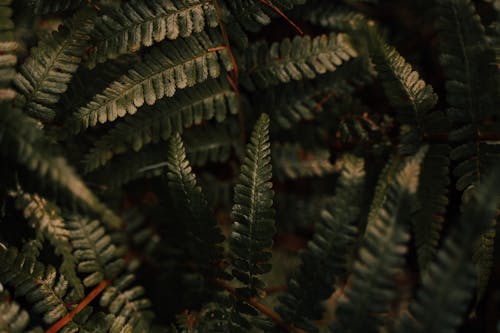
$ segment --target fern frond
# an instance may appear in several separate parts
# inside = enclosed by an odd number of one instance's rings
[[[324,310],[321,302],[328,298],[332,293],[336,283],[340,283],[349,269],[348,262],[358,235],[358,229],[364,185],[364,160],[348,154],[343,159],[343,169],[337,185],[335,197],[325,204],[325,208],[321,212],[321,218],[314,235],[304,252],[300,256],[302,262],[298,270],[288,283],[288,292],[280,298],[281,303],[277,310],[286,321],[309,332],[317,332],[316,328],[311,321],[320,319]]]
[[[64,316],[69,312],[66,306],[67,297],[71,297],[71,293],[68,293],[68,284],[64,277],[58,274],[55,268],[49,266],[46,268],[40,263],[25,257],[20,254],[14,249],[5,249],[0,246],[0,281],[6,285],[16,288],[16,297],[25,297],[30,303],[35,305],[33,309],[35,313],[42,315],[45,323],[52,324]],[[79,328],[75,323],[69,322],[68,327]]]
[[[73,255],[73,248],[69,239],[70,233],[61,215],[60,209],[54,203],[50,202],[36,194],[30,194],[19,191],[16,194],[16,206],[23,211],[24,216],[36,229],[41,231],[45,239],[47,239],[54,248],[55,254],[62,257],[62,262],[60,268],[60,272],[64,275],[79,297],[83,297],[84,293],[84,288],[76,273],[77,258]]]
[[[222,71],[231,69],[231,63],[228,58],[226,50],[213,51],[210,49],[222,45],[221,37],[213,31],[209,34],[201,33],[185,39],[178,39],[174,41],[160,44],[145,55],[143,61],[138,63],[125,75],[108,86],[101,94],[97,94],[85,107],[80,108],[68,124],[74,134],[82,130],[95,125],[114,121],[119,117],[123,117],[127,114],[134,114],[141,105],[153,105],[158,100],[164,97],[172,97],[177,89],[181,90],[187,87],[191,87],[210,78],[216,78],[220,76]]]
[[[425,149],[421,149],[416,155],[408,159],[402,169],[397,175],[394,183],[390,185],[387,199],[383,207],[378,211],[378,215],[374,223],[368,225],[365,236],[364,244],[359,251],[359,258],[354,265],[351,280],[351,285],[346,292],[346,298],[339,301],[336,313],[336,320],[332,326],[332,332],[377,332],[383,321],[381,317],[389,310],[390,302],[396,298],[397,294],[390,281],[404,267],[408,241],[410,237],[407,229],[412,207],[412,197],[416,194],[421,163],[425,153]]]
[[[113,244],[110,237],[101,225],[98,220],[90,220],[84,217],[73,215],[67,221],[67,227],[69,231],[69,235],[74,252],[74,256],[78,259],[78,272],[87,276],[81,281],[85,287],[91,287],[96,285],[108,278],[114,277],[124,267],[124,261],[121,257],[122,251]]]
[[[189,1],[175,0],[164,1],[160,0],[133,0],[124,3],[119,10],[104,15],[100,17],[92,34],[95,44],[85,61],[89,67],[93,67],[98,63],[104,62],[109,59],[113,59],[122,54],[134,52],[145,46],[150,46],[165,39],[173,40],[180,37],[186,38],[195,33],[201,33],[206,27],[215,28],[218,24],[217,14],[211,0],[193,0]]]
[[[368,72],[364,63],[364,59],[357,58],[350,61],[339,68],[333,73],[320,76],[314,80],[302,81],[292,81],[286,84],[281,84],[261,91],[257,91],[251,98],[254,108],[262,112],[270,112],[272,123],[277,123],[280,127],[288,129],[294,125],[303,121],[309,121],[317,117],[318,114],[326,109],[325,102],[331,99],[335,99],[341,96],[351,94],[355,88],[363,85],[371,81],[371,76]]]
[[[350,9],[341,5],[337,2],[332,2],[328,0],[308,0],[305,8],[300,8],[292,13],[294,16],[306,19],[312,23],[323,27],[337,31],[348,31],[358,30],[366,24],[366,17],[361,13]]]
[[[239,179],[234,191],[235,195],[232,215],[234,222],[230,242],[230,247],[233,258],[232,263],[233,267],[232,273],[235,278],[243,283],[243,287],[236,289],[244,298],[250,298],[261,295],[265,283],[258,277],[271,269],[269,262],[271,255],[272,238],[275,232],[274,210],[272,207],[274,194],[271,181],[272,172],[271,161],[271,153],[269,139],[269,118],[266,114],[262,114],[255,126],[249,143],[246,148],[246,152]]]
[[[110,227],[115,228],[121,223],[118,217],[104,205],[97,198],[87,187],[68,164],[65,159],[57,155],[50,149],[51,145],[41,131],[37,122],[23,114],[21,110],[7,105],[1,105],[2,109],[0,113],[0,152],[4,158],[20,165],[32,174],[39,184],[48,185],[57,190],[63,190],[80,205],[100,215]]]
[[[7,101],[14,99],[16,95],[15,90],[11,89],[11,83],[16,74],[17,57],[16,53],[18,45],[13,34],[14,24],[11,18],[13,12],[10,6],[11,4],[11,0],[5,0],[0,3],[0,80],[0,102]]]
[[[425,272],[429,263],[433,259],[438,247],[439,242],[448,203],[448,187],[450,183],[449,168],[450,161],[449,156],[450,146],[445,144],[431,144],[423,162],[417,195],[419,206],[416,212],[412,217],[412,223],[420,271]]]
[[[459,222],[453,229],[438,252],[436,258],[429,266],[428,273],[424,276],[423,285],[417,292],[416,301],[411,303],[408,315],[404,316],[395,331],[408,333],[427,332],[454,332],[460,324],[468,305],[472,298],[475,282],[474,266],[471,259],[475,247],[471,245],[478,240],[487,228],[491,220],[495,217],[497,208],[500,184],[500,174],[496,172],[492,175],[485,178],[485,182],[481,184],[468,204]]]
[[[185,221],[188,225],[188,237],[194,241],[195,245],[193,256],[199,266],[203,268],[204,273],[204,277],[208,278],[215,273],[210,271],[216,270],[217,264],[222,258],[222,252],[220,244],[224,239],[210,210],[201,188],[197,183],[196,178],[186,157],[186,153],[180,136],[177,132],[169,141],[167,157],[167,172],[168,185],[171,191],[176,204],[181,210],[186,217]]]
[[[40,14],[46,14],[53,13],[69,9],[74,9],[86,2],[88,0],[30,0],[29,2],[33,9],[35,13]]]
[[[286,144],[275,144],[272,149],[272,153],[273,165],[276,170],[276,175],[279,180],[287,178],[293,179],[307,177],[318,177],[333,173],[337,171],[335,167],[330,161],[330,152],[326,149],[320,149],[320,148],[309,151],[303,148],[298,144],[284,143]]]
[[[16,302],[10,299],[10,295],[5,292],[1,283],[0,284],[0,332],[11,333],[20,333],[24,332],[29,322],[29,314]]]
[[[151,302],[145,296],[145,291],[142,286],[134,285],[135,280],[135,276],[131,273],[126,272],[121,276],[113,281],[111,285],[103,292],[99,302],[100,306],[107,308],[109,312],[116,317],[110,328],[110,332],[120,332],[124,331],[139,332],[149,332],[153,315],[150,310]]]
[[[93,28],[96,12],[86,9],[76,13],[74,17],[64,22],[58,31],[41,39],[37,46],[31,50],[30,55],[22,65],[14,82],[20,93],[16,101],[28,115],[43,121],[53,120],[56,116],[54,105],[60,100],[60,95],[66,91],[69,83],[77,69],[89,44],[89,33]]]
[[[238,109],[238,99],[236,94],[225,80],[209,80],[203,85],[198,85],[181,91],[172,98],[161,100],[153,106],[142,109],[137,115],[125,118],[125,122],[120,123],[101,138],[95,142],[95,146],[85,158],[85,169],[90,172],[105,164],[116,154],[126,151],[131,148],[137,151],[147,144],[169,139],[173,132],[182,132],[184,128],[199,124],[203,121],[214,118],[219,121],[223,121],[228,113],[235,114]]]
[[[398,115],[399,121],[403,124],[412,126],[413,129],[417,131],[417,141],[410,143],[415,146],[419,146],[420,143],[418,139],[424,135],[424,119],[427,114],[437,103],[437,96],[433,91],[432,87],[424,82],[420,77],[396,50],[385,43],[382,38],[374,28],[369,28],[368,36],[370,55],[383,84],[385,92],[390,104],[398,110]]]
[[[281,83],[315,78],[319,75],[334,71],[345,62],[357,57],[358,55],[351,45],[350,38],[347,34],[331,34],[312,38],[308,36],[302,37],[297,36],[291,40],[287,39],[269,45],[263,41],[251,45],[241,60],[242,67],[248,71],[241,79],[244,86],[251,90],[264,88]]]
[[[441,60],[447,81],[446,82],[447,100],[449,107],[447,114],[453,126],[448,139],[455,143],[450,155],[457,164],[452,173],[457,177],[456,188],[463,193],[462,198],[463,204],[467,204],[467,198],[472,196],[475,188],[484,182],[483,178],[500,160],[500,146],[498,140],[491,140],[483,138],[483,134],[498,130],[500,125],[496,116],[499,102],[499,69],[495,66],[494,53],[490,48],[486,39],[485,30],[472,2],[468,0],[439,0],[438,5],[438,12],[439,16],[438,25],[441,43]],[[484,290],[491,271],[488,263],[483,261],[478,261],[478,291]],[[482,240],[488,242],[490,237],[486,236],[479,239],[476,258],[492,256],[493,247],[486,244],[481,244]],[[490,254],[484,253],[485,250],[491,251]]]

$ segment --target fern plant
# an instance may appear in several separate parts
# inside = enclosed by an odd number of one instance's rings
[[[186,332],[294,332],[497,332],[498,288],[497,222],[499,215],[500,186],[499,39],[498,5],[493,1],[465,0],[411,1],[326,0],[0,0],[0,200],[0,332]]]

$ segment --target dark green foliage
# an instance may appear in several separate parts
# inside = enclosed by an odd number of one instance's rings
[[[361,201],[365,175],[364,166],[364,161],[354,156],[344,156],[342,171],[338,184],[335,197],[325,204],[325,208],[321,212],[321,219],[318,224],[316,232],[306,249],[301,253],[301,265],[299,269],[289,282],[289,290],[281,299],[281,305],[278,311],[282,314],[283,318],[298,327],[304,328],[311,332],[317,330],[311,321],[321,319],[324,310],[320,303],[329,297],[333,291],[335,285],[342,285],[346,273],[350,270],[349,263],[352,250],[359,232],[360,205]]]
[[[150,46],[165,39],[173,40],[180,37],[185,38],[194,33],[200,33],[206,27],[216,27],[218,22],[213,3],[208,0],[187,1],[173,0],[164,1],[156,0],[134,0],[127,3],[118,10],[100,17],[92,34],[95,44],[86,60],[87,65],[93,66],[97,63],[104,62],[108,59],[112,59],[122,54],[134,52],[144,46]]]
[[[449,236],[437,254],[437,258],[430,266],[427,274],[424,278],[422,287],[417,294],[416,301],[410,306],[410,314],[403,317],[398,330],[400,332],[453,332],[459,324],[462,316],[473,295],[475,278],[474,269],[471,259],[473,249],[470,245],[470,240],[477,240],[487,228],[489,223],[496,214],[500,184],[500,179],[497,174],[491,177],[487,177],[488,181],[481,185],[467,205],[458,225]]]
[[[144,145],[169,139],[174,131],[182,132],[184,128],[199,124],[203,121],[214,118],[219,121],[223,121],[229,113],[235,113],[237,109],[237,100],[236,95],[225,81],[210,80],[206,85],[186,89],[176,94],[173,98],[161,100],[153,106],[147,106],[141,109],[141,113],[127,119],[109,131],[101,138],[95,142],[95,146],[86,157],[86,170],[91,171],[106,163],[116,154],[132,149],[138,152]]]
[[[136,113],[137,109],[143,105],[152,105],[160,98],[173,96],[177,89],[182,89],[193,86],[210,78],[217,78],[223,71],[221,65],[229,70],[231,65],[224,52],[213,52],[208,49],[221,45],[221,40],[212,32],[198,34],[185,40],[181,39],[171,43],[165,43],[150,50],[141,62],[137,63],[128,73],[109,85],[102,93],[98,94],[84,107],[80,108],[76,115],[71,120],[69,124],[75,133],[97,124],[115,120],[128,114],[132,115]]]
[[[269,139],[269,118],[267,114],[262,114],[255,126],[249,143],[246,148],[246,152],[239,179],[234,191],[234,205],[232,211],[232,217],[234,221],[231,238],[232,266],[232,275],[245,286],[238,289],[238,293],[247,298],[259,296],[265,286],[259,276],[270,271],[271,266],[268,262],[271,257],[272,238],[276,230],[274,219],[274,211],[272,207],[274,194],[270,180],[272,175],[271,154]]]
[[[18,109],[12,106],[2,105],[2,112],[0,112],[0,131],[2,135],[0,138],[0,152],[3,158],[13,163],[17,163],[27,171],[33,174],[38,182],[42,184],[47,183],[57,190],[63,190],[78,203],[103,216],[104,220],[110,225],[116,227],[120,223],[114,213],[104,206],[87,187],[68,164],[64,158],[57,155],[51,148],[51,144],[46,138],[35,120],[26,116]]]
[[[352,48],[348,34],[332,34],[328,35],[324,35],[313,38],[308,36],[302,37],[297,36],[291,40],[286,38],[280,43],[274,43],[270,45],[266,43],[258,43],[248,49],[242,61],[243,66],[248,70],[248,75],[242,79],[243,84],[250,89],[264,88],[282,83],[286,83],[292,81],[298,81],[308,79],[312,79],[321,74],[335,71],[339,66],[357,56],[357,52]]]
[[[498,13],[493,1],[469,0],[408,1],[344,0],[0,0],[0,299],[0,332],[93,333],[181,333],[458,332],[494,332],[498,331],[497,241],[500,165]]]
[[[500,151],[496,141],[485,139],[483,133],[489,133],[497,131],[500,126],[496,107],[499,102],[498,68],[494,62],[494,54],[486,38],[484,28],[473,4],[466,0],[445,0],[439,1],[438,12],[438,28],[440,32],[442,54],[440,59],[445,71],[448,109],[447,114],[452,124],[452,130],[449,135],[449,139],[453,144],[450,156],[457,164],[452,173],[457,178],[456,185],[457,189],[463,192],[463,202],[467,203],[470,197],[474,195],[475,188],[484,182],[483,178],[499,161]],[[484,235],[479,241],[475,256],[477,260],[479,285],[478,298],[484,293],[493,264],[492,255],[494,248],[490,240],[492,229],[488,235]]]
[[[222,260],[222,252],[219,244],[224,240],[224,238],[217,227],[216,222],[209,210],[207,202],[203,195],[201,188],[197,185],[196,178],[186,157],[186,153],[180,136],[177,132],[170,140],[167,153],[167,172],[168,185],[171,190],[177,209],[181,210],[181,216],[189,222],[188,229],[188,237],[193,239],[193,244],[194,250],[191,256],[196,257],[196,264],[200,267],[207,265],[205,269],[201,268],[204,274],[204,278],[210,279],[212,275],[217,275],[213,271],[217,266],[218,262]]]
[[[412,196],[416,194],[420,169],[420,164],[425,151],[421,150],[413,157],[407,161],[396,177],[395,181],[389,188],[385,205],[378,210],[376,219],[367,226],[365,240],[358,253],[358,259],[354,264],[350,284],[346,293],[346,299],[341,301],[338,307],[336,320],[332,326],[332,332],[377,332],[379,327],[383,322],[382,316],[388,312],[390,303],[397,297],[397,293],[391,286],[391,281],[404,267],[404,256],[407,250],[407,244],[409,239],[408,224],[409,217],[412,211]]]
[[[88,47],[90,38],[89,34],[93,27],[93,20],[95,20],[95,12],[88,10],[84,10],[76,13],[72,19],[65,22],[59,31],[45,37],[41,39],[37,47],[32,49],[30,56],[22,65],[15,80],[15,84],[20,93],[17,102],[28,115],[43,121],[51,121],[57,116],[52,106],[57,103],[61,94],[65,92],[72,76],[78,67],[82,56]]]

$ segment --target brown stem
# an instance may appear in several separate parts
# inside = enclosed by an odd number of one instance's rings
[[[91,302],[111,283],[113,279],[107,279],[98,284],[78,305],[78,306],[58,321],[44,333],[56,333],[66,325]]]
[[[260,2],[274,10],[276,12],[288,22],[300,35],[304,35],[304,34],[301,28],[295,23],[275,5],[269,0],[260,0]]]
[[[269,318],[273,321],[279,326],[288,332],[295,333],[307,333],[302,330],[289,325],[281,318],[279,314],[268,308],[268,307],[261,303],[255,298],[251,298],[249,299],[243,298],[236,292],[236,288],[219,279],[215,279],[214,282],[217,285],[226,290],[240,299],[253,307]]]

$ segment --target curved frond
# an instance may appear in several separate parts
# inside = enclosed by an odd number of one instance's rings
[[[200,267],[206,267],[204,271],[208,269],[209,273],[205,272],[204,277],[208,278],[212,270],[216,270],[217,262],[223,259],[220,244],[224,239],[210,210],[201,188],[197,183],[196,178],[186,157],[186,152],[180,136],[177,132],[169,141],[167,153],[167,173],[168,185],[171,191],[176,204],[181,210],[186,217],[185,221],[188,223],[188,237],[194,240],[195,246],[194,253],[192,253]]]
[[[153,106],[144,108],[137,115],[125,118],[124,122],[120,123],[101,138],[95,142],[95,147],[85,156],[85,169],[90,172],[107,163],[116,154],[123,153],[131,148],[138,152],[145,145],[169,139],[173,132],[182,132],[184,128],[199,124],[203,121],[214,118],[218,121],[224,120],[228,113],[235,114],[238,109],[238,99],[236,94],[225,80],[209,80],[203,85],[198,85],[181,91],[172,98],[161,100]]]
[[[467,206],[458,224],[453,229],[438,252],[435,260],[429,266],[427,273],[424,277],[422,286],[417,292],[416,301],[411,303],[408,315],[404,316],[395,331],[403,333],[434,332],[438,333],[453,332],[458,328],[472,298],[475,284],[474,266],[471,258],[474,248],[472,244],[478,240],[496,214],[500,185],[500,174],[497,172],[486,180],[477,190]]]
[[[330,296],[337,284],[341,283],[349,269],[349,260],[358,236],[358,229],[364,185],[364,160],[354,156],[348,155],[343,158],[343,168],[337,185],[335,197],[326,203],[321,212],[321,217],[314,235],[307,247],[300,255],[302,263],[296,273],[289,281],[287,293],[280,298],[281,303],[278,307],[278,311],[286,321],[309,332],[316,332],[317,330],[311,321],[321,319],[324,311],[322,302]]]
[[[89,33],[93,28],[95,17],[95,12],[87,9],[78,12],[72,19],[65,21],[58,31],[41,39],[37,46],[31,50],[30,55],[22,65],[15,79],[15,84],[20,93],[16,101],[28,115],[44,121],[53,120],[56,116],[56,111],[53,106],[59,101],[61,94],[67,90],[68,84],[79,66],[82,56],[88,48],[90,38]]]
[[[46,139],[37,122],[23,114],[21,110],[7,105],[2,105],[3,107],[0,113],[0,152],[5,159],[10,160],[20,165],[34,176],[38,184],[47,185],[57,190],[63,190],[81,206],[85,207],[101,216],[110,227],[115,228],[121,223],[118,217],[102,203],[96,197],[68,164],[64,158],[57,155],[50,149],[51,143]]]
[[[259,276],[268,272],[271,268],[269,261],[271,257],[271,248],[275,231],[274,211],[272,207],[274,194],[271,181],[272,174],[270,145],[269,140],[269,118],[266,114],[262,114],[255,126],[249,143],[246,148],[246,152],[239,179],[234,191],[235,195],[232,216],[234,220],[230,242],[232,257],[232,275],[244,285],[237,289],[238,293],[247,298],[258,296],[263,292],[264,283]]]
[[[0,102],[7,101],[14,99],[17,93],[11,87],[11,83],[16,74],[17,57],[16,53],[18,46],[13,31],[14,27],[14,23],[11,18],[13,12],[10,6],[12,1],[11,0],[7,0],[0,3],[0,80]]]
[[[359,258],[354,264],[350,287],[346,292],[346,298],[340,300],[336,313],[336,320],[332,326],[332,332],[378,332],[379,327],[383,322],[382,316],[388,312],[390,304],[397,296],[397,292],[390,282],[404,267],[408,240],[409,242],[408,224],[413,204],[412,200],[417,190],[421,163],[425,153],[424,148],[414,156],[408,159],[402,169],[395,178],[395,182],[391,184],[388,193],[388,197],[383,207],[379,211],[374,223],[368,225],[365,235],[364,243],[357,254]]]
[[[123,3],[120,9],[104,15],[99,18],[92,33],[92,38],[95,44],[85,60],[88,66],[93,67],[98,63],[104,62],[109,59],[113,59],[122,54],[135,52],[144,46],[150,46],[166,39],[173,40],[180,37],[186,38],[195,33],[199,33],[208,27],[213,28],[218,25],[217,15],[212,0],[192,0],[188,1],[182,0],[131,0]]]
[[[268,45],[264,42],[259,42],[250,46],[241,60],[243,67],[248,71],[241,78],[243,85],[250,89],[264,88],[281,83],[300,80],[313,79],[319,75],[334,71],[345,62],[357,57],[358,55],[351,45],[350,38],[347,34],[333,34],[323,35],[312,38],[308,36],[302,37],[296,36],[292,40],[288,39]]]
[[[410,125],[416,132],[417,137],[406,143],[416,147],[420,145],[421,138],[424,134],[425,130],[424,120],[427,114],[437,104],[437,96],[433,91],[432,87],[424,82],[419,75],[404,59],[394,48],[387,45],[382,38],[374,28],[369,28],[368,34],[370,55],[377,71],[382,81],[386,95],[390,104],[397,109],[399,121],[403,124]],[[403,141],[407,141],[410,134],[406,133],[402,139]]]
[[[164,97],[171,97],[179,90],[196,85],[211,78],[218,78],[224,70],[230,70],[232,65],[228,58],[226,50],[213,51],[212,49],[222,44],[221,37],[212,30],[210,34],[204,32],[185,39],[165,42],[151,49],[144,57],[143,61],[136,63],[129,72],[116,81],[110,84],[102,93],[98,94],[85,106],[79,109],[77,113],[70,120],[68,125],[73,133],[77,133],[86,128],[113,121],[128,114],[135,114],[138,108],[144,105],[153,105],[160,99]]]

